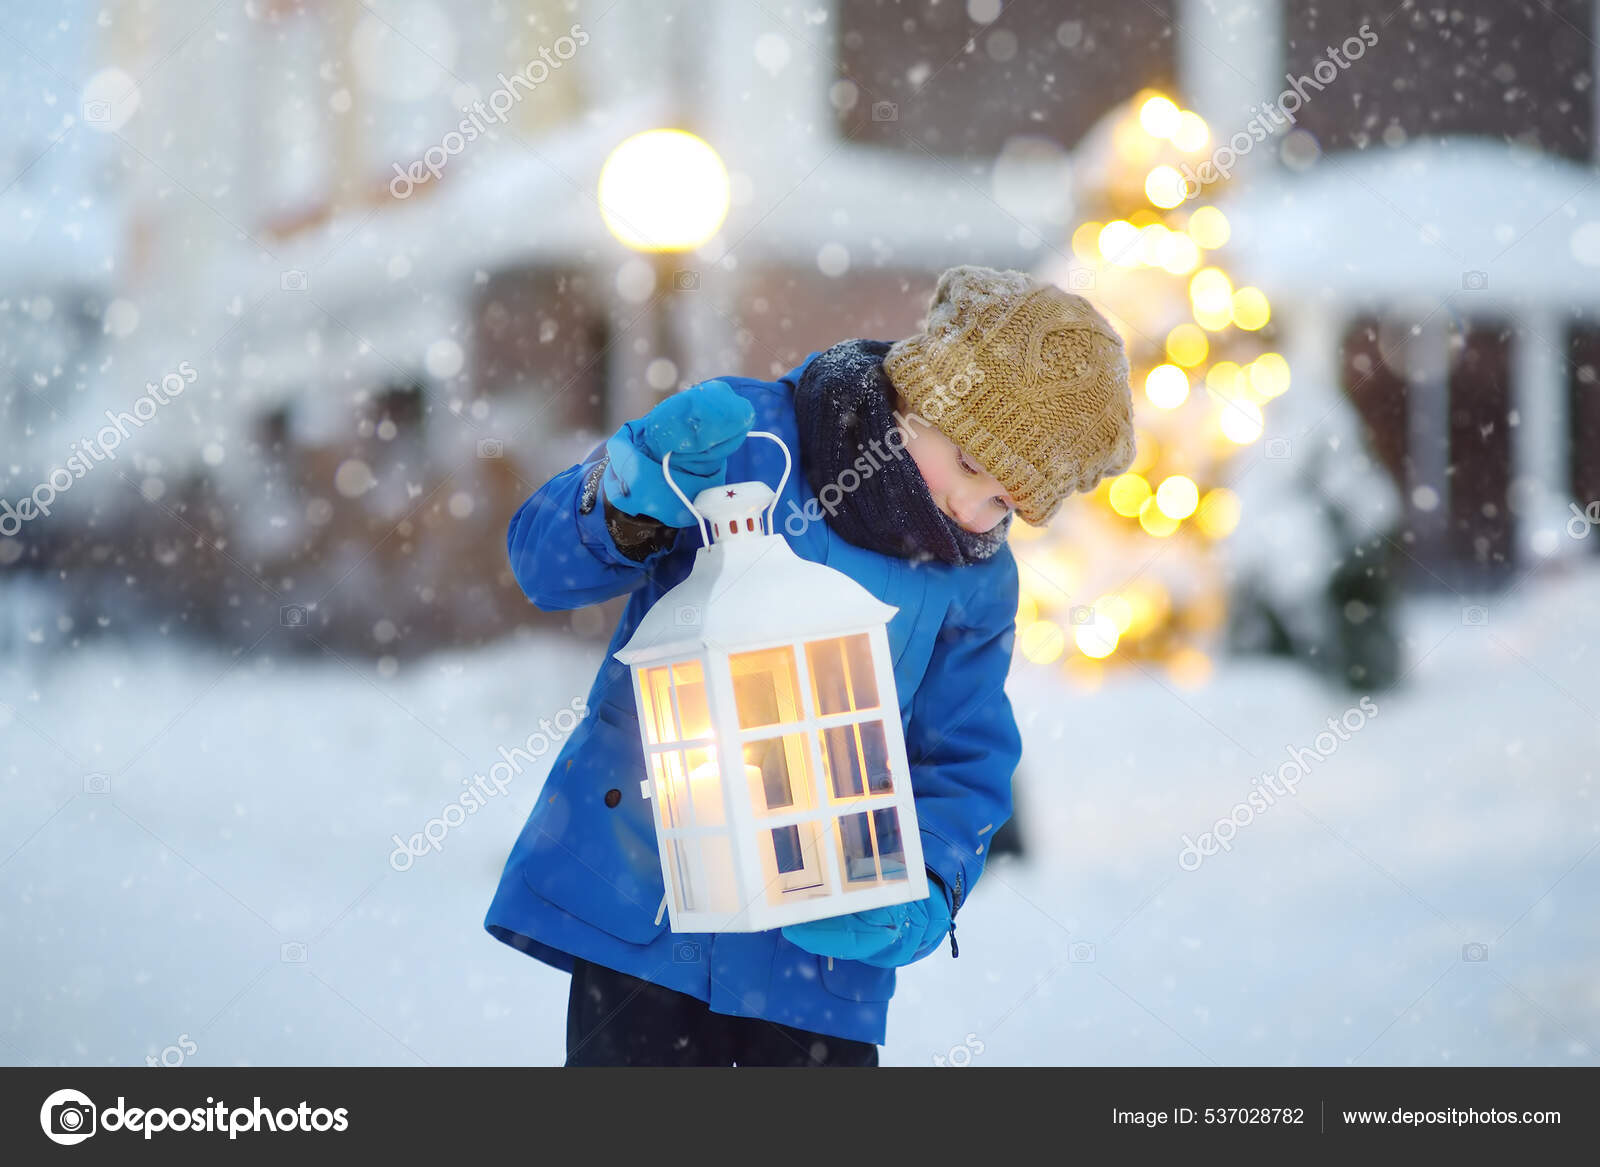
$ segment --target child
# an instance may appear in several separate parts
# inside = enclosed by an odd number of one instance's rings
[[[588,697],[588,714],[564,745],[507,863],[484,925],[498,939],[571,974],[566,1065],[876,1065],[897,969],[932,953],[948,933],[955,956],[954,919],[983,869],[987,843],[1008,817],[1021,740],[1003,686],[1010,665],[1018,571],[1005,540],[1013,511],[1035,527],[1047,523],[1067,497],[1127,468],[1135,455],[1127,361],[1119,336],[1087,300],[1017,272],[962,266],[942,273],[922,332],[893,344],[853,339],[816,354],[775,382],[725,377],[674,394],[526,500],[509,524],[508,549],[515,579],[542,610],[569,609],[632,593]],[[629,670],[613,657],[652,604],[687,575],[700,542],[698,526],[662,478],[662,454],[685,495],[730,481],[779,482],[783,453],[771,442],[743,441],[752,427],[778,434],[796,459],[774,521],[798,555],[843,570],[899,610],[888,629],[930,896],[922,901],[763,932],[685,935],[668,932],[651,810],[639,787],[645,770]]]

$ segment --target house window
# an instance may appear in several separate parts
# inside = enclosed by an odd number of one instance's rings
[[[1377,40],[1321,88],[1305,87],[1306,102],[1296,114],[1296,126],[1313,134],[1324,152],[1394,145],[1419,136],[1476,135],[1522,143],[1580,161],[1593,157],[1595,110],[1593,95],[1596,22],[1594,0],[1542,0],[1536,4],[1514,4],[1499,0],[1456,0],[1452,4],[1398,5],[1387,0],[1288,0],[1284,7],[1285,69],[1292,77],[1311,76],[1315,66],[1352,36],[1360,41],[1363,24]]]
[[[905,150],[968,157],[992,157],[1014,135],[1044,135],[1064,147],[1072,147],[1108,111],[1147,85],[1172,91],[1175,75],[1173,0],[1092,0],[1071,4],[1007,2],[987,24],[973,20],[962,0],[907,0],[840,0],[837,10],[837,74],[831,94],[840,132],[857,142]]]
[[[1511,329],[1506,322],[1484,319],[1469,321],[1463,330],[1414,333],[1408,319],[1366,316],[1355,319],[1345,333],[1342,352],[1344,390],[1362,419],[1367,442],[1394,481],[1405,506],[1406,539],[1411,556],[1433,573],[1448,568],[1474,574],[1503,570],[1514,560],[1513,524],[1508,503],[1512,464],[1510,412]],[[1429,377],[1441,382],[1430,390]]]
[[[289,447],[291,435],[291,411],[289,405],[280,405],[255,419],[254,429],[255,439],[262,452],[281,457],[285,455]]]
[[[602,435],[607,432],[605,402],[607,331],[601,304],[608,293],[589,274],[573,270],[529,267],[504,270],[491,276],[478,297],[474,311],[473,382],[489,398],[509,398],[523,405],[536,424],[529,428],[539,433]]]
[[[1505,321],[1472,320],[1453,342],[1449,384],[1449,463],[1450,551],[1456,561],[1482,572],[1508,567],[1514,558],[1511,515],[1508,505],[1512,459],[1509,415],[1511,396],[1511,325]]]
[[[1383,323],[1377,316],[1361,316],[1352,321],[1345,334],[1341,350],[1344,390],[1362,419],[1367,443],[1403,494],[1409,495],[1408,440],[1408,384],[1396,353],[1386,350]]]

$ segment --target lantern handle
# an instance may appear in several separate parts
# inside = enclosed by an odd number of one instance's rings
[[[669,472],[671,452],[663,453],[662,462],[662,469],[665,480],[673,492],[694,516],[697,521],[704,545],[710,546],[712,541],[705,518],[683,491],[678,486]]]
[[[792,470],[792,459],[787,445],[775,433],[752,430],[745,436],[768,438],[777,444],[783,452],[785,460],[785,468],[774,494],[772,503],[766,508],[768,534],[775,533],[774,523],[776,506]],[[709,546],[712,541],[703,515],[671,477],[669,470],[671,451],[663,454],[662,463],[663,476],[674,493],[697,520],[704,544]]]

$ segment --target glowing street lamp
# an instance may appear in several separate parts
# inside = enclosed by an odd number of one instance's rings
[[[729,179],[723,163],[711,146],[698,136],[678,129],[656,129],[633,135],[619,144],[603,164],[597,186],[601,217],[610,233],[625,246],[650,258],[659,297],[651,312],[655,354],[670,364],[673,379],[684,366],[671,323],[673,298],[681,291],[674,268],[679,255],[704,245],[723,225],[730,203]],[[627,402],[625,417],[642,411],[654,402]],[[617,393],[617,403],[622,405],[625,393]]]
[[[720,228],[730,207],[729,175],[715,150],[700,137],[679,129],[657,129],[634,135],[615,147],[601,169],[598,194],[601,213],[608,230],[623,244],[640,252],[671,252],[692,250],[705,244]]]

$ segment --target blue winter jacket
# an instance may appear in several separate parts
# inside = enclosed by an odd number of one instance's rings
[[[669,932],[650,804],[641,794],[644,760],[628,669],[610,655],[626,643],[646,610],[688,574],[701,539],[698,526],[682,528],[672,546],[638,563],[620,553],[605,524],[604,504],[583,487],[603,450],[552,479],[522,504],[509,523],[508,550],[514,577],[531,600],[544,611],[569,610],[631,593],[587,700],[588,714],[565,741],[506,865],[484,924],[496,938],[567,972],[573,955],[697,997],[713,1010],[872,1043],[883,1043],[896,970],[814,956],[784,939],[779,931],[683,935]],[[754,428],[780,435],[795,460],[773,522],[799,556],[840,569],[899,610],[888,630],[924,858],[955,914],[983,871],[989,841],[1011,814],[1011,780],[1020,756],[1020,736],[1003,686],[1009,669],[1018,596],[1017,567],[1008,546],[983,563],[960,567],[891,557],[844,542],[818,514],[802,463],[793,405],[795,382],[815,354],[776,382],[722,378],[755,407]],[[777,487],[784,456],[773,442],[748,440],[728,460],[727,482],[758,480]]]

